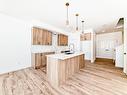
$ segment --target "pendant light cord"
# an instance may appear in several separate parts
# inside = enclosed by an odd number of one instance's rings
[[[68,15],[69,15],[68,11],[69,13],[68,9],[68,5],[67,7],[67,19],[66,24],[69,25],[69,16]]]

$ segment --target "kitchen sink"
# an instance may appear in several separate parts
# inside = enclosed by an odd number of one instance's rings
[[[70,54],[75,54],[72,52],[65,52],[65,54],[69,55]]]

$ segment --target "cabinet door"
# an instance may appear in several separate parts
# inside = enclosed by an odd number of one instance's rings
[[[46,58],[44,57],[46,57],[44,53],[40,54],[43,55],[41,57],[41,61],[42,67],[45,67],[46,65]]]
[[[62,34],[58,34],[58,46],[64,46],[68,45],[68,36]]]
[[[91,40],[91,33],[86,33],[86,34],[85,37],[86,35],[86,40]]]
[[[58,33],[57,42],[58,46],[60,46],[60,35]]]
[[[80,41],[91,40],[91,33],[83,33],[85,34],[81,34],[80,37]]]
[[[37,35],[38,39],[38,45],[42,45],[44,38],[43,40],[42,34],[43,30],[42,29],[38,29],[38,34],[37,32],[38,37]]]
[[[46,65],[45,54],[43,53],[39,53],[35,54],[35,69],[39,69],[45,66]]]
[[[45,44],[50,45],[52,44],[52,33],[48,31],[47,32],[47,43]]]
[[[59,42],[60,46],[63,46],[63,35],[61,33],[59,36]]]
[[[39,38],[40,44],[38,45],[43,45],[44,43],[43,30],[42,29],[38,29],[41,30],[38,32],[41,32],[37,35],[40,35],[40,40]]]
[[[42,62],[41,58],[42,60],[41,56],[42,55],[38,53],[36,54],[35,55],[35,69],[37,69],[41,67],[42,66],[41,62],[42,64],[41,60]]]
[[[42,45],[47,45],[46,41],[47,43],[47,31],[43,29],[42,32],[42,38],[43,42]]]
[[[44,53],[39,53],[35,54],[35,64],[34,62],[35,66],[34,64],[35,68],[34,66],[35,69],[39,69],[46,66],[47,62],[47,56],[45,55],[54,54],[56,52],[46,52]]]
[[[83,35],[81,33],[80,37],[80,41],[83,41]]]
[[[79,64],[79,67],[80,69],[85,67],[84,54],[79,56],[79,62],[80,60]]]
[[[68,44],[68,36],[65,36],[65,46],[69,45]]]
[[[33,41],[32,39],[32,44],[35,45],[51,45],[52,43],[52,32],[50,32],[44,29],[36,28],[34,27],[32,30],[32,35],[33,33],[32,37]]]
[[[36,44],[34,45],[41,45],[42,41],[41,38],[42,40],[42,36],[41,33],[42,35],[41,29],[37,28],[36,29],[35,33],[36,37]]]
[[[38,29],[37,28],[33,28],[32,31],[33,39],[33,43],[32,41],[33,45],[37,45],[38,44],[37,40],[38,36],[37,33],[38,35]]]
[[[62,39],[64,40],[62,40],[63,46],[66,46],[66,36],[62,35]]]
[[[45,45],[48,45],[48,34],[47,30],[44,30],[44,34],[45,40]]]
[[[32,31],[32,37],[33,35],[32,44],[35,45],[36,43],[36,31],[35,33],[36,29],[37,28],[33,28]]]
[[[49,45],[52,45],[52,32],[49,32]]]

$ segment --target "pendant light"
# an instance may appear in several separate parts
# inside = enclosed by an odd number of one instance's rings
[[[82,21],[82,33],[84,33],[84,21]]]
[[[69,3],[68,2],[65,4],[67,8],[67,15],[66,24],[68,27],[69,23]]]
[[[79,14],[74,15],[76,16],[76,31],[80,30],[78,28],[78,18]]]

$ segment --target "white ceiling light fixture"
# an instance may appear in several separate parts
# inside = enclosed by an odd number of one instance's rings
[[[75,14],[76,18],[76,31],[80,30],[79,29],[78,24],[78,18],[79,14]]]
[[[69,3],[68,2],[65,4],[67,9],[67,12],[66,17],[67,15],[66,24],[68,27],[69,23]]]

